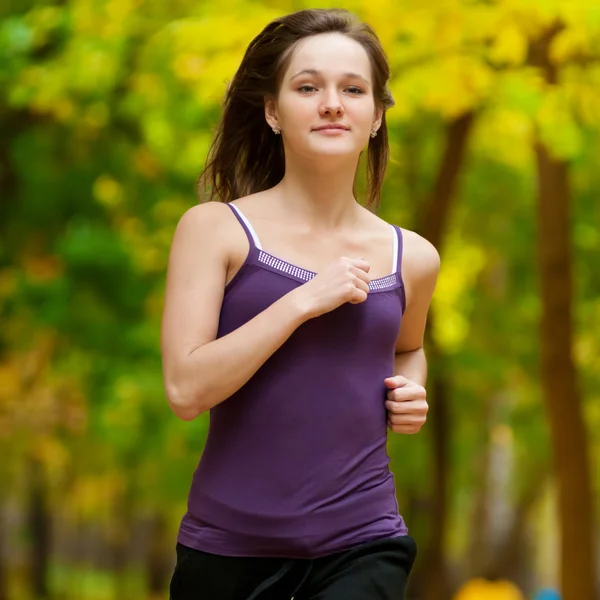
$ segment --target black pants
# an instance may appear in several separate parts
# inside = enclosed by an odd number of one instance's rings
[[[399,600],[403,600],[407,581],[416,556],[416,543],[409,535],[367,543],[345,551],[314,559],[297,559],[234,557],[214,555],[177,544],[177,562],[170,584],[170,600],[291,600]]]

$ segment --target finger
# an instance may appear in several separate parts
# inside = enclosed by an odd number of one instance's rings
[[[404,376],[398,375],[397,376],[389,377],[384,380],[385,385],[390,389],[393,389],[407,385],[412,382]]]
[[[398,425],[394,425],[390,424],[389,426],[393,433],[409,435],[412,435],[417,433],[421,430],[421,426],[403,425],[402,426]]]
[[[354,286],[358,289],[368,294],[369,292],[369,288],[368,283],[359,278],[355,278],[353,282]]]
[[[367,273],[370,271],[370,263],[361,258],[349,258],[348,261],[351,265]]]
[[[426,399],[426,393],[425,389],[417,386],[408,386],[394,389],[387,392],[387,398],[393,401],[404,402],[412,400],[421,400]]]
[[[368,294],[368,286],[366,291],[357,287],[355,287],[349,300],[348,301],[349,303],[356,304],[366,301]]]
[[[400,402],[388,401],[385,403],[385,407],[390,415],[409,415],[415,413],[415,407],[409,402]]]
[[[391,415],[391,413],[388,417],[388,422],[395,426],[416,426],[421,427],[425,423],[426,419],[422,416],[406,415]]]
[[[427,414],[429,407],[426,401],[422,400],[407,401],[401,402],[389,400],[385,402],[385,407],[389,412],[390,414],[405,415],[413,414],[423,416]]]
[[[367,272],[358,268],[359,267],[352,266],[350,269],[351,273],[358,279],[364,282],[368,285],[371,281],[371,279]]]

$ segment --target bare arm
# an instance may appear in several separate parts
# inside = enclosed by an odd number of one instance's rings
[[[324,274],[290,292],[233,332],[216,339],[229,259],[228,243],[240,232],[231,229],[238,226],[227,208],[215,202],[197,206],[187,211],[178,224],[172,244],[168,269],[161,343],[165,388],[168,401],[175,415],[189,421],[228,398],[243,386],[302,323],[347,301],[354,302],[365,301],[368,289],[368,265],[361,260],[339,259]]]
[[[394,374],[404,376],[405,378],[424,386],[427,379],[427,362],[425,353],[422,347],[415,350],[396,353],[395,358]]]
[[[191,420],[237,391],[289,337],[303,321],[303,314],[289,295],[276,302],[243,326],[224,337],[216,339],[221,305],[225,286],[228,261],[224,241],[231,226],[224,211],[229,209],[212,203],[195,207],[186,212],[179,223],[174,236],[169,261],[162,326],[162,344],[163,370],[167,400],[176,415],[185,420]]]
[[[440,267],[439,255],[435,248],[425,239],[411,232],[405,232],[406,241],[403,265],[403,272],[407,301],[407,306],[403,316],[402,325],[396,344],[395,374],[399,374],[419,384],[424,386],[427,378],[427,365],[423,345],[425,328],[430,305],[435,288]]]
[[[417,433],[425,422],[428,409],[425,386],[427,375],[427,364],[423,346],[424,333],[429,308],[435,287],[440,266],[439,255],[431,244],[419,236],[408,231],[403,262],[403,271],[407,300],[407,304],[396,346],[394,376],[388,378],[384,381],[388,389],[386,407],[388,411],[388,423],[393,432],[409,434]]]

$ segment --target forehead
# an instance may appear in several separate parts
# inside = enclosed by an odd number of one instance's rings
[[[354,72],[371,81],[371,66],[369,57],[363,46],[354,40],[342,34],[336,33],[328,33],[309,37],[300,41],[293,52],[284,76],[286,79],[292,77],[300,71],[311,69],[319,71],[326,75],[335,75],[339,73]]]

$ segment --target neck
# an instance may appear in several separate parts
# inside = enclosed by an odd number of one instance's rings
[[[314,162],[304,165],[296,161],[286,164],[285,174],[282,180],[276,187],[279,197],[285,204],[287,209],[293,216],[306,222],[313,229],[330,229],[350,224],[357,218],[358,206],[353,193],[353,186],[358,159],[350,161],[346,160],[332,165],[332,161],[323,161],[324,164],[315,166]]]

